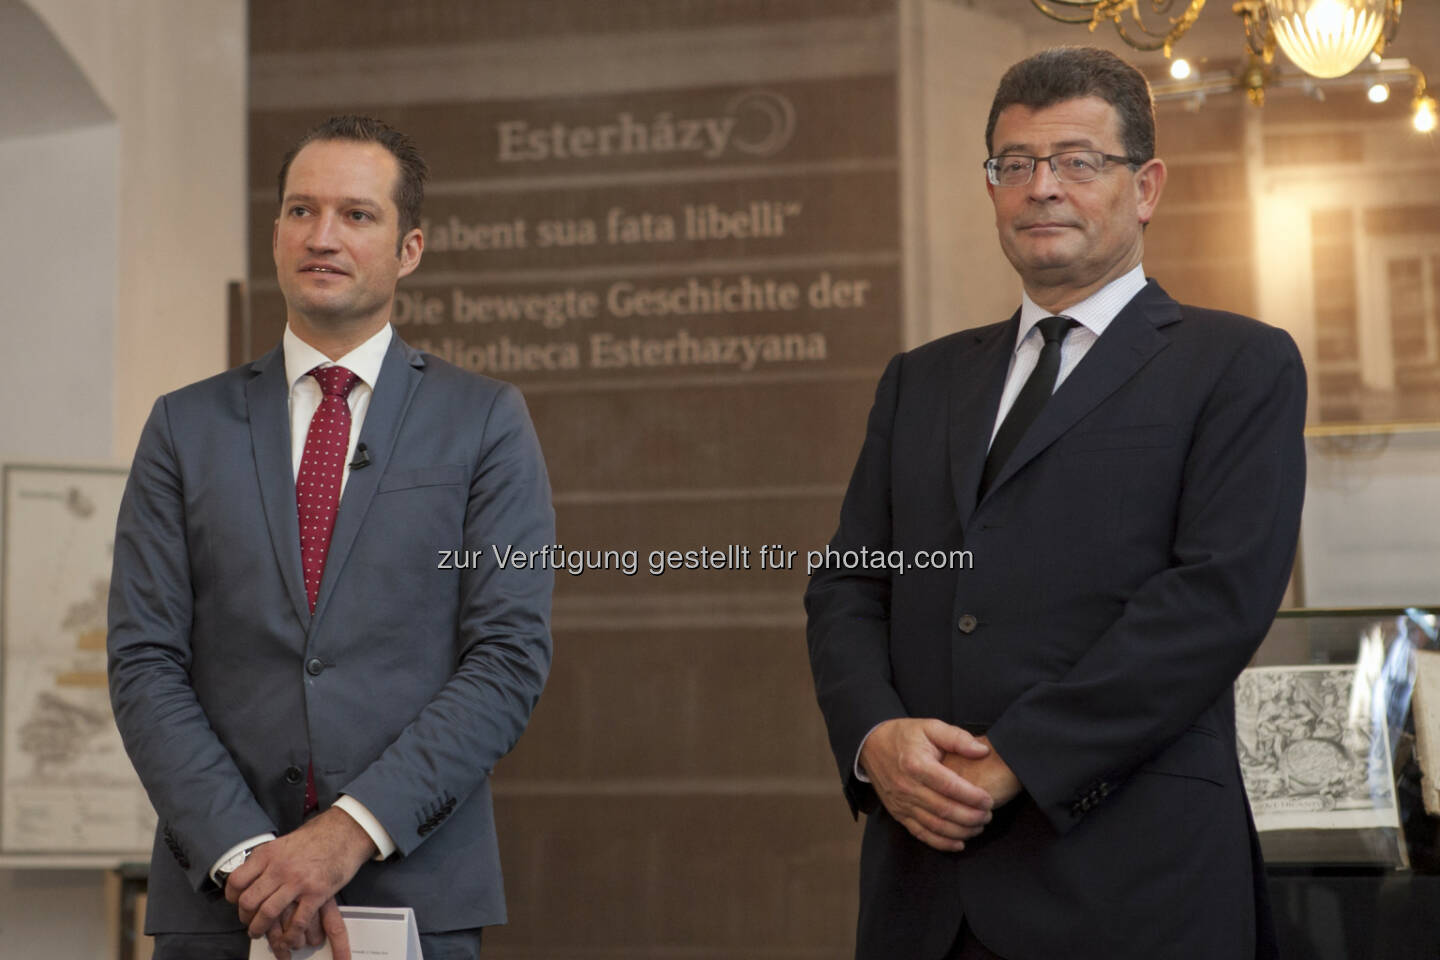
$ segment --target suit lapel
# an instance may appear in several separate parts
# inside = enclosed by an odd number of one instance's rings
[[[255,375],[246,385],[246,399],[253,454],[265,517],[277,563],[286,589],[300,622],[307,623],[310,617],[303,581],[289,419],[288,387],[282,347],[277,347],[250,366]]]
[[[407,345],[396,335],[392,339],[366,413],[358,442],[365,444],[370,460],[368,467],[350,472],[345,486],[326,558],[314,619],[317,624],[323,615],[337,579],[342,573],[349,553],[389,462],[404,415],[423,376],[424,361],[420,353]]]
[[[986,453],[1014,347],[1019,315],[1018,310],[1006,323],[976,331],[970,348],[976,352],[975,360],[962,365],[975,373],[967,378],[957,368],[949,379],[948,434],[951,476],[961,529],[965,529],[976,506],[978,490]]]
[[[987,492],[986,500],[1016,473],[1132,377],[1158,352],[1168,344],[1167,338],[1158,332],[1158,328],[1180,320],[1179,305],[1152,280],[1121,311],[1061,385],[1033,423]]]

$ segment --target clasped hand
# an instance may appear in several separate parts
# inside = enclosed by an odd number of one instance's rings
[[[1014,798],[1020,790],[1019,781],[987,741],[937,719],[900,718],[883,723],[874,729],[863,745],[859,761],[888,812],[915,837],[935,849],[953,853],[964,849],[965,841],[978,835],[992,818],[992,810]]]
[[[306,946],[317,946],[329,939],[335,960],[351,960],[348,939],[335,895],[376,851],[374,843],[354,819],[343,811],[332,807],[291,833],[257,847],[228,880],[224,892],[228,902],[235,903],[252,939],[266,937],[279,960],[289,960],[291,950]]]

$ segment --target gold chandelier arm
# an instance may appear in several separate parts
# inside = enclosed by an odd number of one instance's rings
[[[1247,48],[1251,54],[1262,58],[1265,63],[1272,63],[1276,44],[1276,40],[1264,0],[1236,0],[1231,11],[1242,18],[1245,39]]]
[[[1077,17],[1069,17],[1055,11],[1043,0],[1031,0],[1034,7],[1045,16],[1062,23],[1073,24],[1089,23],[1093,31],[1096,13],[1095,9],[1097,0],[1051,0],[1051,2],[1068,7],[1091,12],[1083,12]]]
[[[1203,10],[1206,0],[1190,0],[1188,7],[1179,18],[1172,18],[1169,30],[1163,33],[1153,32],[1140,20],[1137,10],[1135,18],[1141,31],[1153,41],[1138,41],[1131,37],[1117,16],[1116,27],[1122,39],[1131,46],[1144,51],[1162,50],[1167,59],[1171,54],[1171,48],[1194,24]],[[1169,6],[1167,2],[1165,9]]]
[[[1161,33],[1146,26],[1138,5],[1138,0],[1043,0],[1031,0],[1033,6],[1050,19],[1071,24],[1087,23],[1092,32],[1099,23],[1105,20],[1113,22],[1118,35],[1127,45],[1142,51],[1162,50],[1168,58],[1174,44],[1193,26],[1205,6],[1205,0],[1189,0],[1186,10],[1177,18],[1170,18],[1170,27]],[[1161,15],[1170,9],[1175,0],[1150,0],[1151,9]],[[1123,18],[1129,12],[1140,34],[1133,34]],[[1066,7],[1083,15],[1071,18],[1060,11]]]
[[[1117,32],[1124,42],[1135,49],[1146,52],[1162,50],[1168,58],[1172,44],[1180,35],[1173,36],[1168,35],[1152,34],[1141,25],[1142,32],[1155,39],[1150,40],[1140,39],[1131,36],[1124,26],[1117,22],[1116,26]]]
[[[1398,30],[1398,25],[1402,10],[1403,0],[1392,0],[1386,5],[1384,23],[1373,52],[1383,55],[1386,46],[1393,41]]]

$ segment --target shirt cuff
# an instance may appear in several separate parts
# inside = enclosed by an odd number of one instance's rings
[[[859,782],[866,783],[872,782],[861,765],[860,758],[864,746],[869,737],[879,726],[888,721],[882,721],[881,724],[877,724],[870,729],[862,739],[857,749],[853,766],[854,775]]]
[[[334,806],[342,810],[352,817],[371,838],[378,851],[375,860],[386,860],[396,851],[396,845],[388,832],[376,817],[359,801],[350,795],[342,794],[336,799]]]
[[[213,864],[208,874],[211,881],[219,885],[216,875],[221,865],[234,856],[245,850],[276,839],[276,835],[272,833],[265,833],[247,839],[225,851]]]

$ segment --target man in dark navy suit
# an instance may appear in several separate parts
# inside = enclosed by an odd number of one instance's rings
[[[1021,308],[1007,320],[952,335],[893,358],[883,375],[832,546],[837,550],[969,551],[970,568],[849,569],[837,562],[814,574],[806,596],[809,646],[817,692],[851,809],[868,814],[862,850],[858,958],[1003,958],[1011,960],[1229,960],[1274,955],[1261,860],[1235,754],[1232,684],[1266,633],[1292,568],[1304,483],[1305,373],[1290,336],[1249,318],[1178,304],[1142,272],[1143,229],[1154,214],[1168,174],[1155,154],[1154,111],[1144,76],[1111,54],[1091,47],[1043,51],[1011,68],[1000,82],[988,121],[986,174],[1001,246],[1022,280]]]

